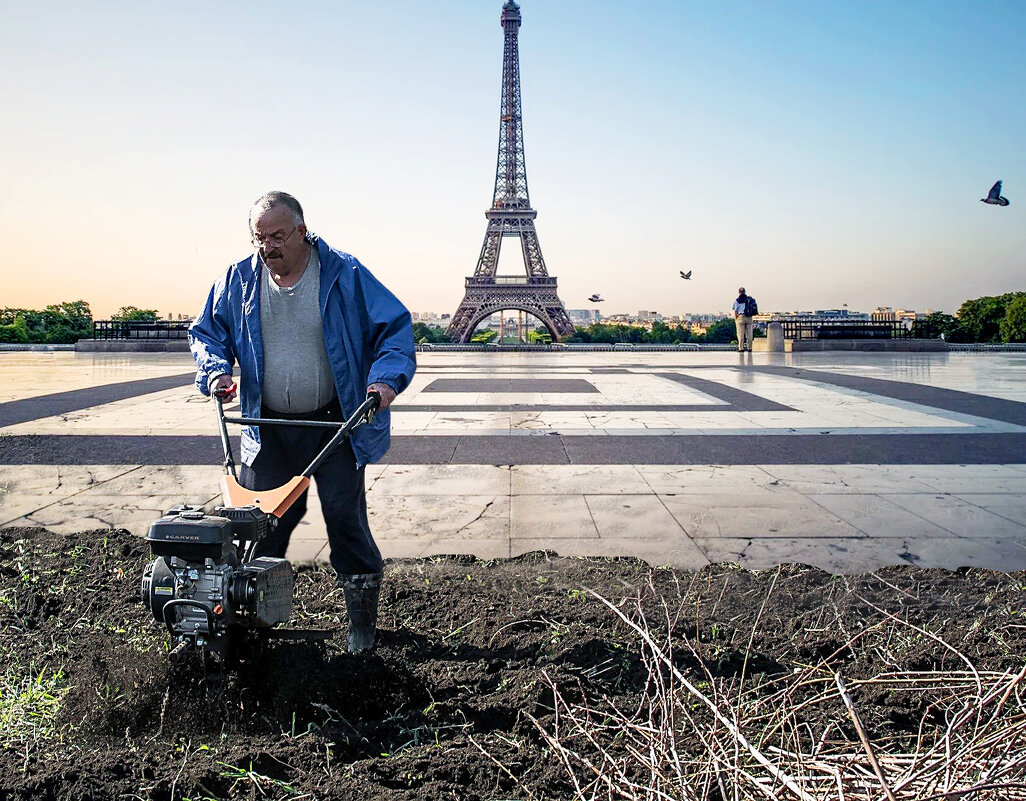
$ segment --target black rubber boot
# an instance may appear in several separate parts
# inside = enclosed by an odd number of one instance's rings
[[[374,648],[380,587],[382,573],[354,574],[340,576],[340,583],[344,592],[349,624],[348,651],[354,655]]]

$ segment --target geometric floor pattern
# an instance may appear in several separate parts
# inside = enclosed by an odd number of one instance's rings
[[[838,573],[864,572],[889,564],[1026,570],[1026,354],[871,353],[791,354],[570,352],[562,353],[419,353],[417,376],[392,408],[393,448],[381,463],[366,468],[372,529],[386,557],[468,552],[489,559],[545,548],[563,555],[636,556],[653,563],[693,567],[728,560],[756,569],[798,560]],[[189,354],[99,354],[2,352],[0,361],[0,526],[40,525],[63,532],[122,526],[140,534],[168,507],[180,502],[209,503],[217,494],[221,455],[213,407],[193,389]],[[292,559],[327,558],[323,523],[313,502],[289,549]]]

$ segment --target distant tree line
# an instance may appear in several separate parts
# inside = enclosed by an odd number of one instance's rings
[[[93,319],[89,304],[82,300],[51,305],[42,310],[11,308],[0,309],[0,343],[35,344],[72,344],[83,338],[91,338]],[[127,306],[110,316],[112,320],[158,320],[157,311]]]
[[[680,325],[672,327],[661,321],[654,322],[651,328],[618,324],[595,323],[589,326],[576,328],[574,334],[564,341],[571,343],[623,343],[646,344],[681,344],[685,343],[706,344],[726,344],[736,340],[736,327],[733,319],[723,318],[710,325],[704,334],[695,334],[688,328]],[[756,332],[756,336],[763,336],[762,332]]]
[[[414,340],[419,344],[449,343],[450,339],[445,330],[438,326],[417,322],[413,322],[413,328]]]
[[[921,337],[934,338],[942,337],[949,342],[964,343],[1001,343],[1026,342],[1026,292],[1013,292],[995,296],[988,296],[967,300],[962,304],[954,316],[941,312],[934,312],[921,321],[917,322],[916,331]]]
[[[92,315],[87,302],[80,300],[50,305],[42,310],[7,308],[0,310],[0,342],[7,343],[71,344],[81,338],[91,336],[92,330]]]

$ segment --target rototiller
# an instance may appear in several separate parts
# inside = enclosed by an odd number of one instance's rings
[[[269,639],[326,640],[334,634],[327,630],[273,628],[291,616],[295,576],[287,559],[254,556],[258,543],[275,528],[280,518],[310,485],[312,475],[323,462],[361,424],[371,421],[380,404],[380,395],[373,391],[349,419],[342,423],[224,416],[223,402],[236,390],[234,386],[213,391],[224,455],[225,475],[221,481],[222,504],[206,515],[201,506],[185,504],[175,506],[151,525],[147,537],[153,560],[146,565],[141,584],[142,602],[167,629],[175,642],[170,655],[175,658],[196,650],[202,653],[208,691],[219,689],[226,664],[238,658],[244,646],[261,645]],[[227,424],[336,428],[336,433],[302,473],[275,489],[254,492],[239,485],[227,429]]]

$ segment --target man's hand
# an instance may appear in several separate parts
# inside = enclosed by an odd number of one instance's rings
[[[373,383],[368,387],[367,392],[376,392],[380,395],[381,399],[379,411],[386,410],[397,395],[392,388],[386,384],[382,383]]]
[[[237,388],[231,376],[226,374],[222,374],[216,379],[211,388],[212,394],[220,390],[226,390],[226,392],[222,397],[222,402],[227,403],[233,401],[237,395]]]

